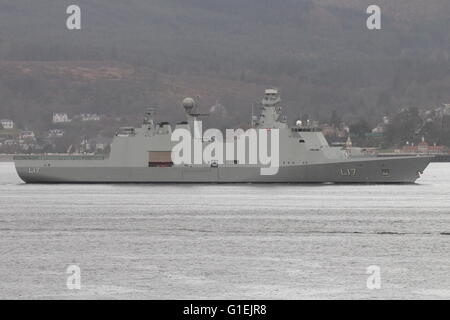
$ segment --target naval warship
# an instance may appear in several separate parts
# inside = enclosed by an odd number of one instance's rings
[[[109,155],[21,155],[14,158],[16,170],[21,179],[27,183],[414,183],[430,162],[431,156],[380,157],[352,151],[352,148],[330,146],[320,129],[298,121],[294,126],[289,126],[286,117],[282,116],[281,98],[278,89],[271,88],[266,90],[260,105],[259,117],[252,117],[251,128],[259,131],[276,132],[279,140],[278,148],[277,169],[270,174],[262,174],[262,169],[266,164],[245,162],[246,158],[209,159],[208,161],[178,162],[173,160],[173,150],[176,143],[173,138],[173,133],[180,129],[193,133],[201,115],[194,99],[187,98],[182,102],[186,115],[186,120],[177,124],[172,132],[172,126],[166,122],[155,123],[154,118],[154,108],[148,108],[141,127],[123,127],[115,134]],[[201,149],[205,147],[214,140],[200,136]],[[249,157],[250,147],[246,145],[245,156]],[[276,149],[271,144],[271,154]]]

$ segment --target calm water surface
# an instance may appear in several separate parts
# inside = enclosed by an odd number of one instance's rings
[[[0,298],[51,299],[100,299],[131,298],[144,299],[319,299],[388,298],[450,299],[450,163],[432,163],[416,185],[107,185],[26,185],[18,178],[12,163],[0,163]],[[81,268],[81,290],[67,290],[67,266],[74,264]],[[375,264],[381,268],[381,290],[368,290],[366,268]]]

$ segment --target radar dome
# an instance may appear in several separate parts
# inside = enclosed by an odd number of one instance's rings
[[[186,111],[191,111],[195,106],[195,100],[191,98],[185,98],[182,103],[182,104]]]

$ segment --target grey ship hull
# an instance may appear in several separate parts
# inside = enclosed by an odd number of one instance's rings
[[[414,183],[425,169],[431,160],[431,157],[403,157],[381,158],[370,157],[372,158],[357,158],[332,162],[312,164],[281,166],[277,174],[265,176],[260,174],[260,166],[224,166],[212,167],[208,166],[188,167],[179,166],[169,167],[120,167],[109,165],[108,159],[102,160],[37,160],[15,159],[16,170],[21,179],[28,183],[324,183],[328,182],[337,183]]]

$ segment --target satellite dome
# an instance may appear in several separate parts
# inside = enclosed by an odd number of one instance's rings
[[[188,111],[192,110],[195,106],[195,101],[194,99],[187,97],[189,98],[185,98],[182,102],[182,104],[186,111]]]

